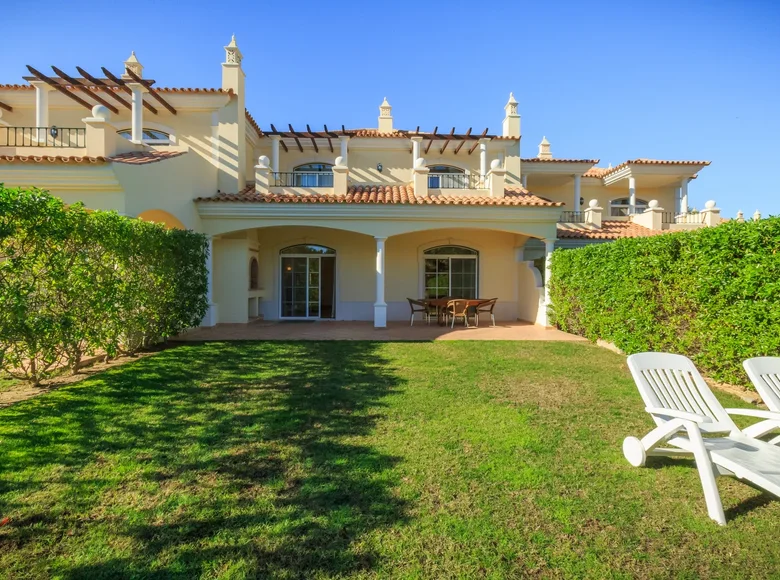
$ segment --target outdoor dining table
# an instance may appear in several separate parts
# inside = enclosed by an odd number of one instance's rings
[[[487,301],[487,299],[467,299],[451,297],[445,298],[427,299],[423,300],[428,306],[436,307],[437,312],[437,323],[444,326],[446,322],[443,315],[448,303],[454,300],[466,300],[468,308],[479,306],[482,303]]]

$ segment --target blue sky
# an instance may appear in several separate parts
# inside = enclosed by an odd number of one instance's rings
[[[523,156],[532,157],[545,134],[556,157],[599,158],[604,166],[637,157],[712,160],[690,187],[691,202],[700,209],[708,199],[715,199],[727,217],[760,209],[764,215],[780,213],[780,186],[776,174],[780,155],[780,1],[528,2],[524,1],[372,2],[187,2],[138,0],[119,5],[40,0],[8,3],[3,7],[3,29],[18,32],[0,58],[0,83],[21,82],[26,63],[47,72],[52,64],[74,75],[77,64],[96,74],[101,66],[118,71],[131,50],[135,50],[148,76],[162,86],[219,87],[223,48],[234,32],[243,53],[248,86],[247,106],[261,125],[375,126],[379,102],[388,96],[398,128],[486,128],[499,133],[508,92],[514,91],[523,117]]]

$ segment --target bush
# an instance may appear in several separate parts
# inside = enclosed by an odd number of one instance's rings
[[[7,189],[0,186],[0,369],[13,376],[38,383],[65,362],[75,373],[85,356],[100,350],[112,356],[119,352],[133,353],[142,347],[164,339],[200,322],[207,308],[206,238],[190,231],[168,230],[161,225],[123,217],[113,212],[87,211],[80,203],[66,207],[62,201],[39,189]]]
[[[575,250],[557,251],[553,254],[550,290],[552,303],[551,320],[561,329],[595,340],[599,338],[612,342],[626,352],[659,351],[680,353],[691,357],[700,368],[715,379],[735,383],[747,383],[741,364],[744,359],[755,356],[777,355],[780,350],[780,217],[774,217],[754,222],[729,222],[717,227],[645,238],[625,239]]]

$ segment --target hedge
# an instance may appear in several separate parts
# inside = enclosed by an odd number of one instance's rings
[[[129,354],[198,324],[207,310],[206,238],[191,231],[169,230],[162,225],[124,217],[114,212],[88,211],[80,204],[67,206],[59,199],[40,189],[7,189],[0,184],[0,369],[14,377],[38,383],[66,363],[75,373],[85,356],[101,351],[113,356],[120,352]]]
[[[610,341],[628,354],[645,351],[675,352],[691,357],[701,370],[716,380],[739,384],[748,384],[741,363],[749,357],[780,354],[780,216],[753,222],[728,222],[716,227],[644,238],[624,239],[574,250],[558,250],[552,255],[551,300],[551,321],[561,329],[589,338]]]

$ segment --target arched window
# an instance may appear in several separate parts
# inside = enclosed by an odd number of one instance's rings
[[[249,278],[250,282],[250,290],[255,290],[259,289],[259,263],[257,257],[252,257],[250,261],[250,274]]]
[[[293,186],[300,187],[333,187],[333,178],[332,165],[325,163],[309,163],[295,167],[293,173]]]
[[[461,246],[448,245],[435,247],[424,251],[424,298],[442,298],[446,297],[461,298],[478,298],[478,252],[473,249]]]
[[[168,133],[156,129],[144,128],[142,131],[142,135],[143,143],[151,145],[171,145],[171,137]],[[129,140],[132,140],[132,132],[130,128],[116,132],[121,136]]]
[[[630,198],[621,198],[610,201],[610,216],[629,216],[631,211],[630,206]],[[648,202],[640,199],[636,199],[635,208],[636,208],[635,213],[641,213],[648,208]]]
[[[464,169],[457,167],[445,165],[432,165],[428,167],[429,171],[428,183],[428,187],[434,189],[463,189],[468,188],[468,180]]]

